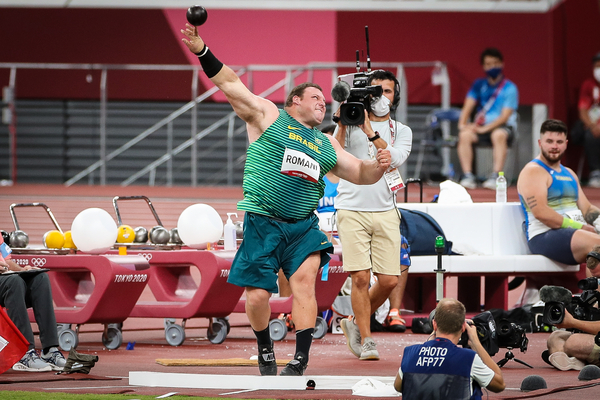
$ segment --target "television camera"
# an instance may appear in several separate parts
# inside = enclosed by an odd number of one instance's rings
[[[595,321],[600,320],[600,310],[595,306],[600,300],[600,292],[596,291],[599,283],[599,279],[594,277],[579,280],[578,287],[584,291],[580,294],[573,295],[570,290],[563,287],[555,286],[545,286],[540,289],[540,299],[545,302],[542,320],[544,324],[551,325],[561,324],[563,322],[566,309],[576,319],[586,321]]]
[[[360,72],[360,68],[359,51],[356,51],[356,66],[357,72],[352,74],[347,74],[338,76],[339,80],[332,89],[332,96],[334,100],[341,103],[339,120],[344,125],[350,126],[363,124],[365,119],[364,114],[365,110],[370,110],[371,99],[382,96],[383,90],[380,85],[369,85],[370,79],[370,75],[375,71],[371,71],[371,65],[369,49],[369,45],[368,26],[365,27],[367,54],[367,72]],[[335,117],[333,122],[338,122]]]
[[[499,350],[499,348],[505,348],[509,351],[507,351],[504,358],[497,363],[499,367],[504,366],[511,359],[528,367],[533,368],[532,366],[514,356],[512,349],[517,348],[522,352],[526,352],[528,347],[528,339],[526,336],[524,328],[506,319],[500,320],[497,325],[492,315],[488,310],[473,317],[471,325],[476,326],[478,337],[483,347],[490,356],[494,356]],[[466,331],[462,334],[459,344],[468,349],[468,335]]]

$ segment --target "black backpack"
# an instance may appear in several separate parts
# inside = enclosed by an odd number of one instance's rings
[[[452,254],[452,242],[447,240],[441,227],[430,215],[424,212],[415,210],[410,210],[399,208],[401,215],[401,233],[407,240],[410,246],[411,252],[411,256],[428,255],[436,255],[435,248],[435,240],[437,236],[442,236],[445,240],[445,249],[443,254]]]

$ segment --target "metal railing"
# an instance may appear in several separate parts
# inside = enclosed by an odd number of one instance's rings
[[[99,159],[66,181],[64,185],[69,186],[99,170],[100,184],[105,186],[107,177],[107,164],[151,135],[163,128],[167,129],[166,153],[121,182],[122,186],[130,185],[148,173],[148,185],[155,185],[156,169],[166,163],[166,182],[168,186],[172,185],[173,179],[172,161],[174,156],[189,148],[190,152],[190,185],[197,186],[197,179],[198,141],[222,127],[226,130],[227,164],[225,168],[228,184],[232,184],[234,167],[244,160],[233,159],[233,138],[245,131],[245,126],[235,129],[236,116],[233,111],[199,132],[198,130],[197,111],[198,105],[217,92],[218,88],[212,87],[198,96],[198,74],[201,70],[200,66],[180,65],[130,65],[80,64],[52,64],[0,63],[0,68],[10,69],[10,77],[9,86],[5,89],[11,96],[7,97],[8,108],[14,115],[9,125],[10,143],[14,143],[12,136],[16,134],[16,114],[14,90],[17,80],[17,70],[23,69],[88,70],[101,70],[100,84]],[[107,155],[107,78],[109,70],[180,71],[191,71],[193,75],[192,84],[192,100],[173,112]],[[306,81],[312,81],[315,71],[330,71],[332,85],[336,82],[339,69],[351,69],[355,67],[355,63],[343,62],[341,63],[311,63],[303,66],[251,65],[244,67],[231,67],[240,77],[245,75],[248,87],[252,92],[254,88],[254,74],[261,72],[285,72],[285,77],[274,83],[270,87],[258,95],[267,98],[277,91],[283,88],[287,94],[295,85],[295,79],[304,74],[308,75]],[[441,108],[450,107],[450,83],[445,63],[438,61],[426,62],[396,63],[373,63],[373,69],[383,68],[396,71],[396,75],[401,85],[401,100],[394,119],[405,122],[407,118],[408,100],[407,102],[408,85],[405,72],[405,68],[426,68],[431,69],[432,84],[440,86]],[[173,149],[172,122],[191,110],[190,138]],[[10,163],[11,179],[16,180],[16,146],[10,146]],[[330,108],[334,110],[340,105],[333,100]],[[403,166],[402,174],[406,176],[406,166]]]

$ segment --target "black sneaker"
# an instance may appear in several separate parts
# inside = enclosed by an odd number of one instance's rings
[[[302,376],[307,368],[307,363],[304,356],[300,353],[284,367],[280,374],[282,376]]]
[[[273,344],[263,346],[259,345],[258,352],[259,350],[258,359],[259,370],[262,376],[269,375],[277,375],[277,365],[273,348]]]
[[[553,366],[549,359],[550,353],[549,355],[549,350],[545,350],[541,353],[541,357],[544,362],[551,366]]]

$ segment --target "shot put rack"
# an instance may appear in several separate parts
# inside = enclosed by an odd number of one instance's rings
[[[142,292],[148,280],[147,274],[137,274],[129,280],[144,281],[142,282],[118,282],[128,280],[127,275],[132,275],[131,270],[137,271],[149,268],[146,260],[138,256],[110,256],[76,254],[76,249],[19,248],[12,247],[13,260],[20,265],[30,265],[49,268],[48,275],[51,283],[55,308],[59,346],[66,351],[78,347],[80,326],[87,323],[100,323],[104,325],[102,342],[107,349],[116,349],[121,346],[123,339],[119,326],[126,319]],[[16,230],[20,230],[15,209],[22,207],[43,207],[57,230],[64,233],[49,207],[43,203],[15,203],[10,206],[10,213]],[[30,322],[35,322],[33,310],[28,309]],[[76,324],[75,330],[72,329],[72,324]],[[119,297],[121,291],[126,294]]]
[[[209,321],[207,339],[215,345],[223,342],[230,330],[230,324],[226,317],[232,313],[244,289],[227,283],[227,278],[232,261],[215,256],[213,252],[185,248],[179,243],[158,244],[152,243],[118,243],[114,247],[126,247],[128,254],[141,254],[148,260],[151,270],[149,284],[156,301],[138,302],[132,311],[131,317],[164,318],[165,339],[171,346],[180,346],[185,340],[185,324],[189,318],[206,317]],[[114,196],[113,205],[119,226],[123,225],[118,205],[118,201],[144,200],[148,206],[158,225],[162,228],[162,223],[150,199],[145,196]],[[201,276],[200,284],[196,284],[192,275],[192,268],[197,268]],[[183,319],[181,324],[176,323],[177,318]]]
[[[148,197],[141,195],[136,196],[116,196],[112,199],[118,226],[124,225],[123,224],[120,211],[118,205],[118,201],[144,200],[148,206],[157,224],[156,227],[164,227],[151,201]],[[116,243],[113,248],[124,247],[128,249],[144,249],[167,250],[176,250],[181,249],[182,245],[181,243],[166,243],[162,244],[156,243],[140,243],[135,241],[132,243]],[[148,232],[148,238],[150,241],[150,232]]]
[[[21,231],[16,217],[15,208],[24,207],[42,207],[46,212],[57,230],[64,234],[57,221],[50,209],[46,204],[42,203],[12,203],[9,208],[10,214],[15,228],[15,232]],[[15,247],[12,244],[11,242],[11,247]]]

